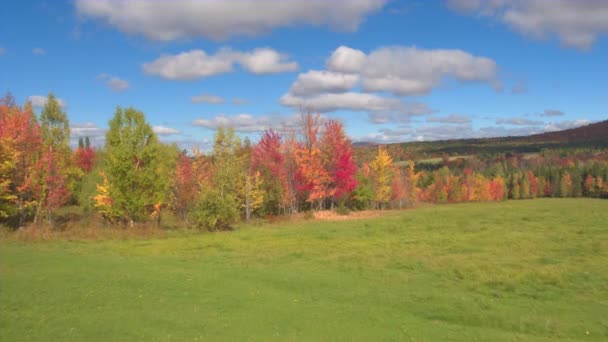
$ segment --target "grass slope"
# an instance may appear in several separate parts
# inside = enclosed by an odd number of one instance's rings
[[[445,205],[400,212],[390,212],[385,217],[356,221],[328,222],[314,221],[243,228],[235,232],[180,236],[149,240],[69,242],[65,241],[26,243],[5,240],[0,246],[0,341],[38,340],[43,341],[162,341],[239,340],[282,341],[292,340],[503,341],[608,340],[608,201],[585,199],[546,199],[498,203]]]

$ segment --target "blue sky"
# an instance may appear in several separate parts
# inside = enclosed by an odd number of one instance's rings
[[[0,16],[0,91],[11,91],[20,103],[30,100],[39,107],[51,91],[65,103],[74,137],[88,135],[101,145],[104,131],[117,106],[140,108],[164,141],[177,141],[184,147],[206,145],[218,125],[233,125],[238,132],[255,140],[264,128],[286,129],[296,124],[300,107],[322,112],[324,117],[342,119],[352,140],[386,142],[526,134],[572,127],[608,118],[608,85],[608,2],[588,0],[479,1],[475,0],[419,1],[355,0],[349,1],[271,1],[267,0],[201,1],[84,0],[54,1],[25,0],[6,3]]]

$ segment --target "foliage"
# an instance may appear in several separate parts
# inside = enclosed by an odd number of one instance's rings
[[[210,185],[201,189],[201,193],[194,211],[193,216],[196,223],[199,227],[211,230],[218,230],[229,229],[234,222],[238,219],[243,195],[243,180],[245,179],[242,164],[243,160],[239,155],[239,151],[241,147],[240,139],[236,136],[233,129],[227,129],[220,127],[217,131],[214,140],[214,146],[212,154],[212,166],[213,170]]]
[[[393,175],[392,169],[392,159],[388,153],[379,146],[377,155],[370,165],[375,192],[374,199],[381,206],[384,204],[389,202],[391,197],[391,187]]]
[[[123,109],[119,107],[116,111],[114,117],[109,123],[109,130],[106,136],[106,153],[104,169],[104,181],[97,200],[97,207],[102,208],[101,213],[109,220],[113,222],[133,223],[147,221],[153,213],[155,204],[163,203],[165,198],[164,185],[167,180],[167,174],[160,173],[162,166],[160,145],[152,129],[145,121],[144,114],[132,108]]]

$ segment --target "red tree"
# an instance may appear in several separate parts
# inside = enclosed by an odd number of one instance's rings
[[[323,132],[321,136],[321,147],[322,151],[323,165],[330,177],[330,183],[328,193],[334,201],[339,201],[347,197],[355,189],[357,184],[355,176],[357,169],[352,156],[352,145],[350,141],[346,136],[343,126],[340,122],[333,120],[329,120],[325,122]]]
[[[93,167],[94,163],[95,155],[95,150],[90,147],[78,147],[73,154],[73,160],[75,165],[83,171],[87,173],[91,171]]]
[[[192,159],[183,153],[178,157],[173,184],[173,208],[184,220],[186,217],[189,209],[193,205],[196,198],[198,189],[192,166]]]
[[[260,173],[263,190],[264,189],[267,208],[266,209],[276,214],[289,205],[290,199],[290,190],[286,165],[286,159],[283,153],[283,143],[282,136],[273,130],[269,130],[264,132],[260,140],[253,150],[252,157],[252,168]]]

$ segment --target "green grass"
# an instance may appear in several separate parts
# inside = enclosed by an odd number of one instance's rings
[[[59,241],[27,243],[9,240],[0,244],[0,341],[203,341],[288,341],[292,340],[371,341],[387,340],[402,341],[608,341],[608,201],[585,199],[546,199],[538,200],[437,206],[393,213],[367,220],[331,222],[305,221],[243,228],[233,232],[210,234],[184,234],[153,240]]]

